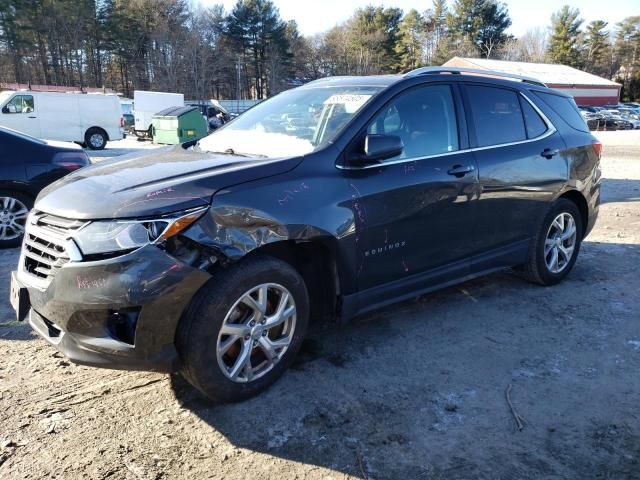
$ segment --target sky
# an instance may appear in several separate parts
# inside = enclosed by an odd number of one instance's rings
[[[597,19],[602,19],[613,25],[629,15],[640,15],[640,0],[505,0],[513,23],[510,33],[518,36],[533,28],[546,27],[550,24],[550,15],[564,4],[579,8],[585,23]],[[284,20],[296,20],[300,30],[304,35],[311,35],[325,31],[349,18],[356,8],[371,5],[382,5],[402,8],[405,12],[413,8],[421,12],[432,6],[431,0],[317,0],[274,0]],[[229,12],[237,0],[199,0],[204,6],[222,3]]]

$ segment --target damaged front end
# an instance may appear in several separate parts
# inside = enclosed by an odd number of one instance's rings
[[[265,245],[286,240],[295,239],[290,229],[265,213],[252,208],[248,208],[224,206],[213,206],[206,215],[184,234],[185,236],[198,244],[211,248],[229,262],[238,260],[250,252]]]
[[[182,314],[199,288],[208,280],[222,258],[219,253],[182,235],[183,231],[203,216],[207,209],[199,209],[153,219],[101,222],[74,222],[37,211],[31,215],[15,281],[28,292],[28,321],[37,332],[75,363],[113,368],[164,371],[174,371],[180,366],[174,343],[175,332]]]

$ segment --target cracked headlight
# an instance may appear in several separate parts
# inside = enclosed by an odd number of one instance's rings
[[[74,234],[73,238],[83,255],[91,255],[133,250],[152,243],[159,243],[168,239],[184,230],[204,214],[207,208],[161,218],[142,220],[124,220],[98,221],[92,222]]]

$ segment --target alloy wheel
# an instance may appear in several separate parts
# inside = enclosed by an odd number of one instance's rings
[[[571,214],[564,212],[558,215],[553,221],[550,226],[545,240],[544,255],[547,268],[551,273],[557,274],[563,271],[569,264],[573,256],[575,249],[577,237],[577,230],[575,220]]]
[[[0,197],[0,240],[12,240],[21,237],[24,233],[26,220],[29,210],[24,203],[17,199],[12,197]]]
[[[93,133],[90,137],[89,141],[92,147],[99,148],[104,144],[104,138],[101,134],[97,133]]]
[[[280,284],[266,283],[255,287],[243,294],[234,304],[225,317],[217,339],[216,352],[218,364],[225,376],[236,383],[247,383],[262,377],[272,370],[282,358],[292,341],[296,324],[296,307],[294,299],[290,292]]]

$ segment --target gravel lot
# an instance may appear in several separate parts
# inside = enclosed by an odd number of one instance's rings
[[[44,478],[137,479],[183,478],[268,479],[403,478],[407,479],[640,478],[640,275],[640,131],[598,133],[605,144],[603,202],[597,227],[585,242],[574,271],[563,284],[549,289],[531,285],[506,271],[386,309],[343,327],[316,332],[294,368],[266,393],[241,405],[211,406],[176,376],[99,370],[72,365],[25,326],[14,322],[7,299],[9,273],[17,261],[18,250],[0,251],[2,290],[0,301],[0,391],[0,477],[4,479]],[[514,408],[525,420],[524,430],[518,431],[504,395],[509,384]]]

